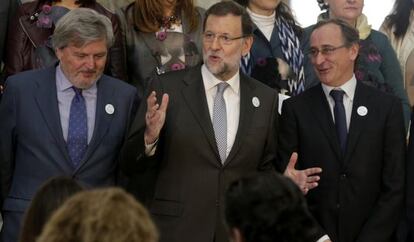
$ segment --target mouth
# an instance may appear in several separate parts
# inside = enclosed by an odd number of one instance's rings
[[[220,62],[222,58],[220,56],[216,55],[209,55],[208,58],[209,62],[211,62],[215,63]]]
[[[318,73],[321,75],[326,75],[328,72],[329,74],[330,68],[317,68]]]

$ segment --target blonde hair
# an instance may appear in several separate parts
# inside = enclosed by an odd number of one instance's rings
[[[42,233],[36,242],[158,242],[158,233],[154,224],[150,218],[149,214],[145,208],[129,194],[119,188],[107,188],[81,192],[66,201],[52,216],[45,226]]]

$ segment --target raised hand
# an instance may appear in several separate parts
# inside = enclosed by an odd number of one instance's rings
[[[169,98],[168,94],[163,94],[161,104],[160,106],[157,102],[156,92],[154,91],[147,97],[147,109],[145,117],[146,123],[146,127],[144,135],[145,143],[150,144],[154,143],[158,138],[161,130],[165,122],[166,112],[168,106]]]
[[[318,186],[318,182],[320,178],[317,174],[322,172],[322,169],[319,167],[314,167],[303,170],[296,170],[295,167],[297,162],[298,156],[297,152],[293,152],[291,156],[288,164],[284,172],[284,175],[292,179],[299,187],[304,194],[307,194],[308,191]]]

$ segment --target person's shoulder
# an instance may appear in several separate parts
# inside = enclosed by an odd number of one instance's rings
[[[126,93],[124,92],[132,93],[136,92],[136,87],[135,87],[131,85],[126,82],[116,78],[103,74],[100,79],[99,81],[101,81],[105,86],[105,88],[109,88],[113,89],[117,92],[121,92]]]
[[[15,86],[24,85],[29,85],[40,78],[44,78],[49,76],[53,76],[54,72],[54,68],[47,68],[45,69],[37,69],[29,70],[17,73],[7,78],[6,83],[8,85],[17,85]]]
[[[382,49],[388,46],[390,46],[390,43],[388,37],[383,33],[379,31],[375,30],[371,30],[369,37],[376,46],[380,49]]]
[[[277,92],[276,90],[261,82],[251,77],[244,74],[245,73],[240,72],[240,82],[247,82],[249,86],[250,86],[259,92],[260,92],[265,95],[274,96],[276,95],[277,97]]]

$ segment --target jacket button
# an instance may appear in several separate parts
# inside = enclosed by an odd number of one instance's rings
[[[341,179],[343,180],[347,178],[347,175],[344,173],[343,172],[340,176]]]

